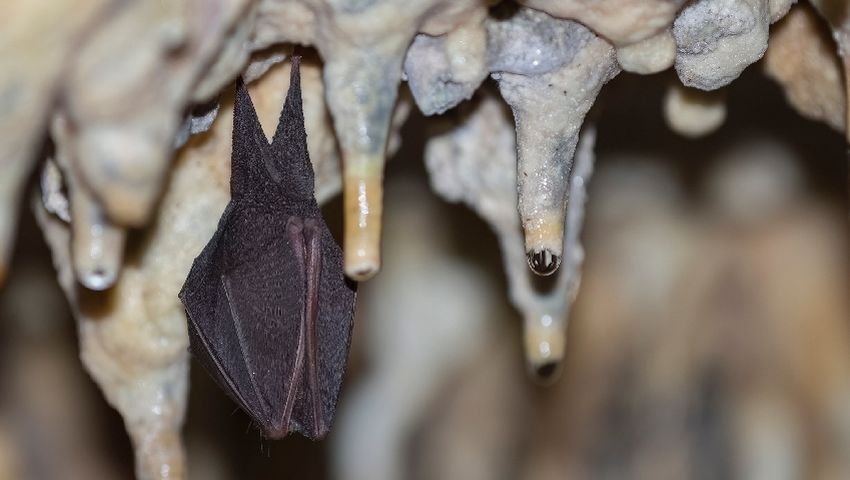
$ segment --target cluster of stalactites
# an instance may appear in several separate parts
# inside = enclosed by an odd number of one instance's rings
[[[379,270],[384,159],[399,147],[399,129],[410,107],[409,96],[396,96],[404,80],[422,113],[432,116],[456,108],[456,115],[441,117],[449,125],[427,141],[425,160],[434,190],[449,201],[463,202],[484,218],[498,235],[509,283],[509,298],[523,316],[528,363],[538,375],[551,379],[563,354],[570,305],[578,290],[583,252],[579,241],[587,183],[593,170],[593,129],[583,121],[605,83],[623,70],[644,75],[674,67],[683,84],[672,86],[663,104],[670,127],[688,136],[704,135],[722,123],[725,115],[723,88],[767,50],[765,67],[800,112],[842,130],[847,125],[843,77],[849,57],[839,58],[819,15],[807,5],[796,5],[781,25],[767,28],[788,11],[791,0],[525,0],[514,3],[476,0],[34,0],[0,2],[0,281],[6,273],[23,188],[35,165],[47,155],[36,214],[52,252],[59,279],[78,320],[83,364],[125,420],[136,451],[138,478],[183,478],[185,461],[179,433],[185,412],[188,383],[186,320],[177,293],[195,256],[207,242],[228,199],[231,101],[223,87],[241,74],[247,82],[264,127],[271,132],[287,87],[287,44],[312,45],[318,53],[305,58],[302,83],[308,144],[316,175],[316,193],[320,203],[343,190],[345,209],[344,249],[347,274],[362,280]],[[840,55],[850,55],[850,13],[837,2],[812,0],[830,27]],[[544,293],[534,290],[532,273],[555,275],[554,288]],[[123,252],[127,228],[144,227],[140,240]],[[479,88],[488,76],[495,80],[501,99],[492,88]],[[212,128],[202,139],[188,136]]]
[[[41,0],[6,4],[0,22],[0,185],[0,276],[6,269],[23,184],[41,152],[45,135],[52,139],[52,156],[64,180],[72,229],[73,266],[77,280],[91,290],[111,288],[120,274],[126,228],[146,226],[157,206],[175,149],[191,134],[207,129],[216,116],[216,94],[239,73],[255,78],[287,55],[273,46],[293,42],[315,46],[321,59],[324,98],[341,155],[346,273],[356,280],[366,280],[379,271],[383,174],[400,82],[407,81],[415,103],[425,115],[441,114],[473,96],[488,75],[495,79],[502,97],[512,110],[516,135],[516,204],[528,266],[539,275],[555,274],[565,255],[565,231],[576,147],[584,120],[602,86],[622,70],[648,75],[674,66],[684,86],[714,91],[730,83],[767,50],[769,26],[786,14],[793,0],[579,0],[496,2],[485,0],[183,0],[164,3],[154,0],[73,2]],[[703,134],[723,121],[722,95],[706,96],[676,86],[664,105],[672,127],[686,134]],[[825,12],[840,45],[847,43],[847,14],[814,2]],[[198,104],[212,104],[192,113]],[[327,159],[313,158],[318,166]]]

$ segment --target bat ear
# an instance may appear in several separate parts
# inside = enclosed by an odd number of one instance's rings
[[[261,164],[268,148],[268,144],[260,123],[252,101],[242,78],[238,77],[236,83],[233,124],[232,141],[231,172],[231,197],[236,197],[245,192],[253,190],[258,183],[262,181]]]
[[[291,59],[291,75],[289,88],[285,102],[271,146],[271,152],[278,171],[286,180],[290,191],[300,197],[312,199],[314,192],[314,174],[307,147],[300,82],[300,71],[301,55],[293,55]]]

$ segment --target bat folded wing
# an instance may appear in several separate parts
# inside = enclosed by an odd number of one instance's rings
[[[344,277],[341,251],[320,218],[291,216],[284,219],[269,219],[268,223],[282,226],[263,230],[270,233],[248,232],[244,229],[215,236],[196,261],[180,295],[189,317],[190,346],[192,353],[218,384],[257,423],[266,438],[280,438],[293,431],[315,440],[323,438],[329,430],[345,370],[353,323],[355,286]],[[239,252],[226,247],[231,244],[243,247]],[[262,247],[245,251],[248,243]]]
[[[189,316],[190,347],[193,354],[221,387],[257,424],[267,438],[281,438],[293,430],[315,439],[321,421],[313,417],[322,416],[320,393],[313,394],[305,380],[308,361],[304,313],[306,294],[303,241],[296,245],[285,236],[281,235],[262,241],[263,247],[251,260],[229,268],[225,268],[227,252],[211,255],[209,264],[201,267],[203,271],[189,277],[181,295]]]

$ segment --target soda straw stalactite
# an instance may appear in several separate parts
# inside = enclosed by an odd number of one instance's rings
[[[328,14],[334,25],[319,24],[316,33],[316,46],[324,62],[325,94],[342,154],[343,178],[345,271],[350,278],[363,281],[371,277],[380,269],[380,244],[383,203],[383,177],[388,136],[399,85],[402,80],[402,66],[408,48],[419,30],[436,37],[449,32],[465,22],[472,13],[486,11],[486,2],[471,0],[452,2],[428,0],[382,0],[353,5],[325,0],[305,2],[314,15]]]
[[[326,58],[325,71],[326,97],[333,117],[343,156],[344,245],[346,274],[355,279],[366,280],[380,269],[380,243],[385,153],[391,118],[401,74],[401,65],[406,45],[406,39],[397,39],[369,49],[351,49]],[[372,64],[370,68],[361,67],[368,62]]]

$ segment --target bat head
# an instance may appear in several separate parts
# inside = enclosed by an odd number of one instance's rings
[[[293,56],[291,60],[291,76],[289,89],[272,142],[267,141],[249,94],[241,78],[237,80],[235,100],[231,168],[231,197],[235,199],[242,197],[269,198],[281,199],[288,204],[314,204],[314,175],[307,147],[302,104],[300,81],[300,56]]]

